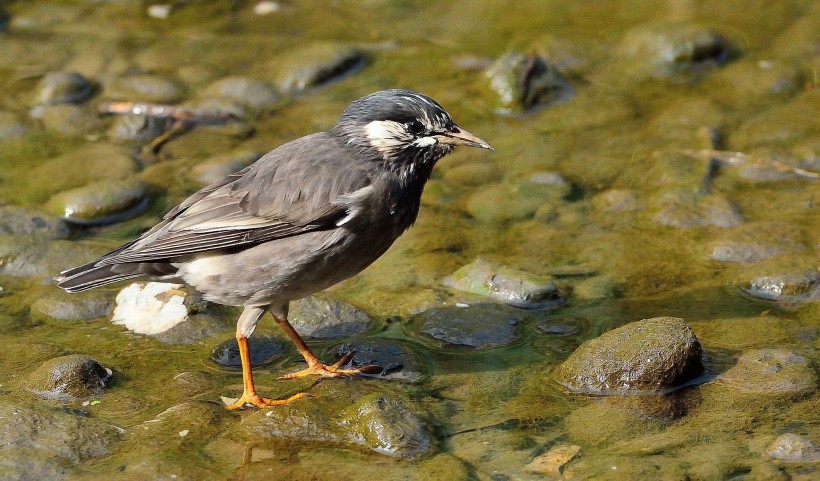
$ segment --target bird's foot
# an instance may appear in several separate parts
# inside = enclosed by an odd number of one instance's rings
[[[249,405],[255,406],[259,408],[266,408],[274,406],[279,406],[288,404],[299,399],[305,398],[307,394],[303,392],[296,394],[285,399],[272,399],[262,397],[255,393],[243,392],[243,395],[233,404],[226,406],[226,409],[233,410]]]
[[[288,379],[301,378],[311,376],[318,376],[326,378],[345,377],[363,374],[371,374],[377,372],[381,372],[381,367],[370,365],[361,366],[356,368],[342,368],[350,362],[355,353],[351,352],[346,354],[334,364],[328,365],[318,362],[301,371],[290,373],[283,376],[279,379]]]

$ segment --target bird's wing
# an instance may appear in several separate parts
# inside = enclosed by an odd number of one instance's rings
[[[342,147],[324,132],[298,139],[271,152],[249,167],[198,191],[169,212],[159,224],[134,241],[101,258],[97,265],[152,261],[174,258],[199,252],[245,246],[311,231],[335,228],[343,224],[355,213],[358,206],[373,190],[366,169],[351,164]]]

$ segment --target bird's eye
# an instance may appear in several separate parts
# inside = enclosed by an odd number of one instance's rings
[[[408,132],[414,135],[421,134],[424,129],[421,123],[417,121],[413,120],[414,121],[411,121],[406,124],[406,128]]]

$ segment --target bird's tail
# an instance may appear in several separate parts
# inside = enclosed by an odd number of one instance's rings
[[[79,292],[127,279],[143,276],[139,263],[129,264],[118,264],[98,265],[99,259],[90,263],[79,266],[62,272],[54,278],[57,282],[57,286],[69,292]]]

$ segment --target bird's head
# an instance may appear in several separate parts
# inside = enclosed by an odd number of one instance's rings
[[[488,149],[493,149],[487,142],[460,128],[440,105],[429,97],[409,90],[392,89],[373,93],[351,103],[343,113],[338,124],[330,132],[340,137],[344,143],[375,155],[394,167],[412,169],[420,164],[430,167],[455,148],[456,144]]]

